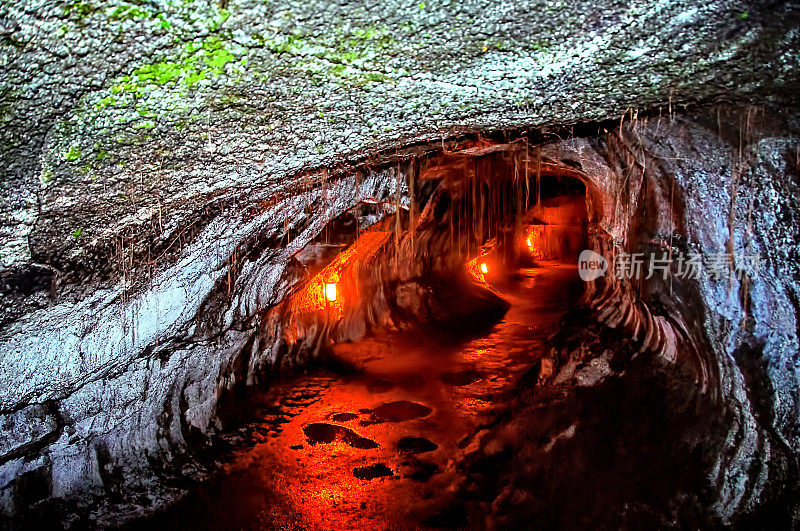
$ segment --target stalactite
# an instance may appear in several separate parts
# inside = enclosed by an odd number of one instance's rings
[[[537,205],[541,203],[541,169],[542,163],[541,156],[541,148],[537,146],[536,151],[536,194],[537,192],[536,203]]]
[[[399,163],[395,168],[395,210],[394,237],[395,243],[399,242],[399,239],[402,232],[401,221],[400,194],[400,188],[401,173]]]

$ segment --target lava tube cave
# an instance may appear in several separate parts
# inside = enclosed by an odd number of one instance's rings
[[[252,349],[273,351],[277,367],[287,362],[285,375],[254,395],[220,404],[222,425],[239,427],[220,436],[229,448],[216,475],[168,510],[129,524],[127,528],[166,527],[339,529],[380,527],[419,528],[591,526],[660,525],[669,520],[685,526],[713,523],[712,498],[704,498],[709,473],[730,443],[718,420],[729,414],[719,398],[720,376],[690,307],[697,292],[677,269],[663,274],[656,261],[642,261],[642,272],[625,271],[619,235],[630,245],[647,250],[666,207],[663,196],[643,195],[632,205],[619,204],[624,185],[603,180],[602,159],[587,157],[580,142],[532,144],[526,136],[503,141],[480,139],[454,144],[453,149],[411,156],[387,169],[405,185],[385,202],[361,201],[330,221],[295,257],[307,277],[280,304],[264,311]],[[583,267],[585,252],[608,264],[604,276]],[[671,307],[646,293],[683,292]]]
[[[166,512],[141,525],[258,528],[268,510],[269,527],[366,528],[395,521],[399,527],[469,525],[459,497],[444,493],[464,490],[481,468],[460,470],[482,447],[478,440],[501,405],[532,375],[543,382],[552,376],[555,365],[548,351],[559,343],[548,340],[566,314],[578,309],[584,286],[577,273],[578,253],[588,244],[586,186],[566,166],[554,176],[532,168],[521,144],[479,146],[424,161],[409,195],[415,202],[393,207],[381,221],[371,223],[375,205],[358,205],[333,221],[297,255],[311,276],[274,316],[286,338],[286,348],[322,362],[323,371],[291,376],[246,403],[238,447],[218,478]],[[608,397],[608,407],[621,407]]]
[[[718,358],[703,312],[711,295],[697,277],[695,254],[685,241],[697,233],[683,222],[709,206],[693,199],[689,187],[675,199],[676,171],[641,171],[622,131],[587,134],[563,140],[539,132],[507,131],[415,146],[376,166],[340,176],[328,174],[282,203],[260,205],[278,225],[250,239],[197,312],[194,336],[212,345],[222,345],[214,336],[234,311],[243,334],[222,371],[208,413],[213,423],[204,433],[189,423],[188,388],[182,392],[179,432],[186,450],[151,488],[166,500],[143,512],[121,464],[114,466],[111,447],[96,453],[105,495],[102,507],[135,507],[127,517],[104,515],[106,524],[128,529],[167,528],[250,529],[453,528],[700,526],[724,523],[732,483],[745,462],[752,482],[794,476],[790,458],[767,433],[753,429],[751,410],[732,409],[730,400],[736,369]],[[16,519],[24,525],[59,526],[72,509],[41,501]],[[772,500],[747,516],[784,523],[780,508],[791,490],[758,490],[758,496]],[[19,503],[48,497],[34,472],[13,487]],[[317,210],[336,212],[324,224],[292,225],[290,216]],[[657,145],[664,123],[635,123],[637,135]],[[258,302],[263,285],[284,285],[282,297],[271,305]],[[276,256],[287,265],[278,278],[273,271]],[[753,468],[767,448],[772,457]]]
[[[792,2],[654,0],[547,2],[351,2],[98,0],[20,1],[0,7],[0,213],[0,531],[65,529],[316,530],[367,529],[796,529],[800,521],[800,224],[800,7]]]

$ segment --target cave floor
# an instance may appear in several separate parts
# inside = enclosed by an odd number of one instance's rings
[[[327,529],[364,528],[419,528],[437,514],[438,523],[458,525],[464,514],[447,514],[447,507],[458,478],[457,462],[476,447],[481,427],[488,425],[519,377],[548,350],[547,337],[555,330],[562,315],[575,305],[583,287],[574,266],[554,264],[521,270],[519,275],[497,290],[512,305],[502,320],[478,335],[458,339],[447,333],[433,331],[390,334],[335,346],[335,354],[358,369],[345,374],[315,373],[280,382],[258,399],[250,412],[254,418],[238,435],[244,434],[251,444],[234,452],[216,479],[194,490],[184,501],[158,516],[153,524],[174,525],[181,528],[251,529],[300,528]]]

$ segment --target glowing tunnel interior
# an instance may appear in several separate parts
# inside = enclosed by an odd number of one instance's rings
[[[354,312],[362,311],[376,283],[396,277],[440,277],[444,274],[457,282],[476,282],[485,286],[503,282],[521,267],[540,267],[549,263],[577,264],[578,253],[587,246],[589,220],[586,187],[577,169],[550,161],[523,142],[503,144],[476,142],[467,147],[426,157],[402,178],[408,179],[408,200],[384,204],[363,201],[329,223],[316,239],[298,254],[311,276],[289,299],[286,321],[287,341],[298,341],[297,324],[323,313],[333,338],[340,321]],[[355,339],[371,325],[360,325],[358,334],[338,333],[338,339]]]

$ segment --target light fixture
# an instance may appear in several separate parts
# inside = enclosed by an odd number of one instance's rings
[[[336,301],[337,297],[337,287],[336,283],[325,283],[325,296],[327,301],[332,302]]]
[[[481,263],[480,265],[480,269],[483,274],[489,273],[488,272],[488,267],[486,263]]]
[[[528,247],[532,247],[532,242],[530,238],[527,238],[527,245]]]

